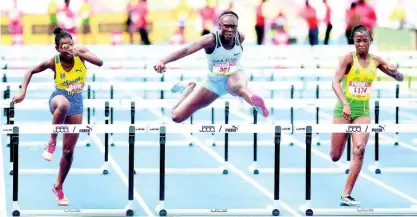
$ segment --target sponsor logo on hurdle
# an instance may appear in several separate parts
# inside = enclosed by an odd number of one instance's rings
[[[371,131],[376,133],[380,133],[385,131],[385,126],[387,125],[380,125],[376,128],[372,128],[372,130]]]
[[[227,212],[227,209],[210,209],[211,212],[218,213],[222,213]]]
[[[12,128],[3,128],[3,130],[1,131],[6,132],[12,132]]]
[[[215,126],[207,126],[203,125],[199,131],[200,132],[213,132],[213,134],[216,130],[215,131]]]
[[[239,124],[238,126],[232,125],[232,127],[230,128],[225,128],[225,132],[238,132],[239,128]]]
[[[159,132],[160,130],[160,128],[158,127],[151,127],[147,130],[149,130],[149,132]]]
[[[83,129],[81,128],[79,129],[79,133],[88,133],[92,132],[92,126],[85,126],[87,127]]]
[[[144,132],[147,130],[143,127],[136,127],[135,130],[137,132]]]
[[[79,213],[82,211],[78,209],[67,209],[63,211],[66,213]]]
[[[357,125],[353,125],[355,126],[348,126],[348,129],[347,127],[346,132],[350,133],[355,132],[361,132],[362,130],[361,126]]]
[[[369,213],[374,212],[374,209],[370,208],[357,208],[357,212],[362,213]]]
[[[53,133],[69,133],[70,131],[68,126],[56,126],[54,130],[53,129]],[[76,127],[74,125],[73,132],[74,132]]]

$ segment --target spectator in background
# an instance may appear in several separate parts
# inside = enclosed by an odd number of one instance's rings
[[[184,33],[185,27],[185,23],[184,21],[180,21],[178,27],[177,31],[171,36],[169,44],[174,45],[181,45],[185,44],[185,37]]]
[[[73,41],[75,41],[76,29],[76,15],[72,9],[70,7],[70,0],[64,0],[65,4],[64,7],[60,8],[58,11],[58,23],[61,28],[69,33],[73,36]]]
[[[48,5],[49,24],[48,27],[48,34],[50,34],[51,35],[54,29],[57,27],[58,21],[57,17],[58,5],[55,0],[50,0],[49,4]]]
[[[257,44],[259,45],[263,44],[265,29],[265,17],[263,13],[263,7],[266,0],[260,0],[260,1],[257,7],[256,8],[256,21],[255,28],[257,39]]]
[[[214,24],[216,17],[216,11],[215,7],[211,7],[210,5],[210,1],[208,0],[206,0],[206,5],[198,11],[200,16],[202,20],[202,30],[203,28],[201,35],[209,34],[212,31],[210,31]]]
[[[365,2],[365,0],[358,0],[357,4],[356,9],[357,12],[360,17],[360,23],[369,29],[373,32],[373,30],[376,24],[377,20],[376,14],[375,10],[372,5]]]
[[[360,17],[356,10],[357,3],[353,2],[350,7],[346,12],[346,28],[345,35],[347,39],[348,43],[348,44],[353,45],[354,43],[353,39],[351,38],[351,34],[352,28],[360,24]]]
[[[79,10],[78,16],[81,18],[82,26],[82,33],[84,36],[84,44],[87,44],[87,38],[89,38],[93,39],[93,37],[85,37],[91,33],[90,21],[93,11],[91,4],[90,5],[89,0],[84,0],[84,2],[80,9]]]
[[[13,2],[13,6],[8,13],[9,21],[8,29],[13,38],[13,44],[22,44],[23,42],[23,28],[22,21],[23,13],[18,9],[17,4],[17,0],[14,0]]]
[[[185,27],[187,24],[187,22],[190,17],[192,13],[192,10],[190,6],[188,5],[187,0],[180,0],[179,4],[174,8],[173,12],[174,16],[178,23],[179,23],[183,22]]]
[[[275,18],[272,19],[271,24],[271,36],[272,44],[277,45],[288,45],[289,43],[289,35],[286,29],[288,25],[288,21],[285,15],[280,11]]]
[[[304,18],[307,23],[308,27],[308,34],[309,42],[311,46],[318,45],[318,36],[319,32],[318,27],[318,22],[316,9],[312,7],[309,3],[309,0],[306,0],[305,5],[305,7],[301,10],[300,15],[303,19]]]
[[[146,0],[139,0],[139,2],[135,7],[132,12],[132,14],[131,19],[134,27],[139,33],[141,38],[142,44],[146,45],[150,45],[151,43],[148,37],[148,33],[147,29],[148,25],[147,19],[148,11],[148,6]]]
[[[325,5],[326,11],[324,21],[327,27],[326,28],[326,32],[324,42],[325,45],[328,45],[329,43],[330,35],[332,28],[331,18],[331,14],[332,12],[330,7],[327,1],[328,0],[323,0],[323,2]]]
[[[396,6],[394,8],[391,13],[389,17],[391,21],[397,21],[399,26],[399,29],[403,29],[406,23],[405,18],[406,20],[406,7],[405,9],[403,0],[397,0]]]
[[[135,28],[132,21],[132,14],[134,17],[133,12],[134,11],[136,4],[135,5],[134,0],[130,0],[127,5],[126,9],[127,13],[127,19],[126,23],[127,31],[129,34],[130,44],[133,44],[133,35],[135,32]]]

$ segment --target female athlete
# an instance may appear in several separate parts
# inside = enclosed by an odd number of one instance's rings
[[[242,44],[244,40],[244,35],[237,31],[238,25],[238,15],[231,11],[227,11],[220,14],[219,23],[220,30],[213,33],[202,36],[199,40],[194,42],[189,45],[170,54],[158,62],[153,68],[159,73],[165,72],[166,68],[166,64],[177,60],[194,53],[204,48],[207,55],[209,72],[207,78],[202,87],[196,87],[196,83],[190,81],[180,82],[173,87],[172,92],[184,92],[178,103],[174,107],[172,114],[173,121],[178,123],[182,122],[191,116],[196,111],[207,106],[213,102],[219,97],[229,93],[235,96],[243,97],[245,101],[252,105],[266,118],[269,114],[263,100],[260,96],[254,94],[247,86],[247,82],[242,68],[239,62],[243,52]]]
[[[370,45],[373,40],[372,35],[369,29],[362,25],[357,25],[352,30],[351,37],[354,42],[356,52],[349,53],[343,56],[337,69],[334,77],[332,86],[335,93],[339,100],[333,112],[333,124],[371,124],[370,115],[369,102],[372,84],[376,76],[378,69],[390,76],[399,81],[403,81],[403,75],[399,73],[394,65],[388,65],[381,57],[370,54],[369,49]],[[350,196],[355,183],[362,167],[365,149],[369,137],[369,133],[353,133],[352,137],[353,143],[353,157],[343,195],[341,198],[340,205],[345,206],[357,206],[361,204]],[[330,156],[333,161],[338,161],[342,155],[345,144],[348,137],[348,133],[333,133],[331,137],[331,147]]]
[[[25,74],[22,86],[21,93],[13,98],[14,103],[19,103],[25,98],[27,87],[32,76],[37,73],[50,69],[54,72],[54,77],[56,88],[51,95],[49,100],[50,110],[53,115],[52,124],[82,124],[83,114],[83,103],[82,92],[86,81],[87,69],[84,63],[87,61],[98,66],[103,66],[103,61],[92,53],[86,47],[75,48],[72,37],[68,32],[64,31],[58,26],[53,32],[55,35],[55,47],[59,54],[41,63],[37,66],[31,69]],[[56,182],[53,187],[52,190],[56,197],[58,205],[63,206],[68,206],[68,201],[63,192],[63,184],[72,164],[74,149],[79,136],[78,132],[73,134],[63,134],[63,148],[59,172]],[[56,147],[57,134],[51,134],[50,139],[42,155],[45,160],[51,161]]]

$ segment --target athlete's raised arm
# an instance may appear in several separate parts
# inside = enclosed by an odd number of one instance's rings
[[[184,57],[194,53],[204,48],[208,48],[216,46],[215,45],[215,38],[213,34],[208,34],[203,36],[199,39],[200,40],[195,41],[190,44],[171,53],[162,59],[158,61],[156,65],[154,67],[155,71],[159,73],[165,72],[166,68],[165,65],[168,63],[173,62]]]
[[[389,76],[397,80],[398,81],[403,81],[404,77],[397,69],[395,65],[391,64],[389,64],[379,56],[374,56],[375,61],[376,59],[377,68]]]
[[[52,58],[42,62],[38,65],[30,69],[25,73],[24,78],[22,83],[21,92],[17,95],[13,97],[13,101],[14,103],[18,103],[22,101],[25,97],[27,88],[31,79],[32,75],[46,70],[48,69],[52,69],[54,66],[54,58]]]

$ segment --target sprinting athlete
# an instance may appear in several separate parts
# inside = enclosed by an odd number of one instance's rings
[[[269,114],[263,99],[259,96],[254,94],[247,86],[247,81],[244,73],[239,61],[243,52],[242,44],[245,38],[244,35],[237,31],[238,27],[238,15],[231,11],[226,11],[221,14],[219,18],[220,21],[219,26],[220,30],[214,33],[205,35],[193,43],[170,54],[158,62],[153,68],[159,73],[165,72],[167,64],[192,54],[202,49],[204,49],[207,56],[209,72],[207,78],[202,87],[197,87],[195,82],[190,81],[180,82],[173,87],[172,92],[183,92],[178,103],[174,107],[172,114],[173,121],[178,123],[182,122],[191,116],[196,111],[207,106],[213,102],[218,98],[228,93],[237,96],[243,97],[245,101],[252,105],[266,118]]]
[[[103,61],[92,53],[86,47],[75,48],[72,37],[68,32],[64,31],[57,26],[53,32],[55,35],[55,46],[59,54],[43,62],[37,66],[31,69],[25,74],[20,94],[12,98],[14,103],[20,103],[25,97],[27,88],[31,78],[35,74],[50,69],[54,72],[54,76],[56,87],[55,91],[51,95],[49,100],[50,110],[53,115],[52,124],[82,124],[83,114],[83,101],[82,92],[86,81],[87,69],[84,63],[86,61],[98,66],[103,66]],[[63,134],[63,153],[60,162],[60,167],[58,176],[56,182],[53,186],[52,190],[56,197],[58,205],[63,206],[68,206],[68,201],[63,191],[63,184],[72,164],[74,149],[79,136],[78,132],[73,134]],[[51,161],[56,147],[57,134],[51,134],[50,139],[42,155],[45,160]]]
[[[332,84],[334,92],[339,99],[333,113],[333,124],[371,124],[369,103],[372,85],[377,73],[377,68],[398,81],[403,81],[403,75],[399,73],[394,65],[389,65],[381,57],[369,54],[369,47],[373,40],[372,35],[369,29],[362,25],[353,27],[351,37],[354,42],[356,52],[349,53],[343,56],[337,69]],[[369,137],[369,133],[353,133],[352,137],[353,145],[353,156],[343,195],[341,198],[340,205],[345,206],[357,206],[361,203],[357,201],[350,195],[362,167],[365,149]],[[333,161],[337,161],[341,158],[348,135],[348,133],[333,133],[331,137],[331,147],[330,156]]]

